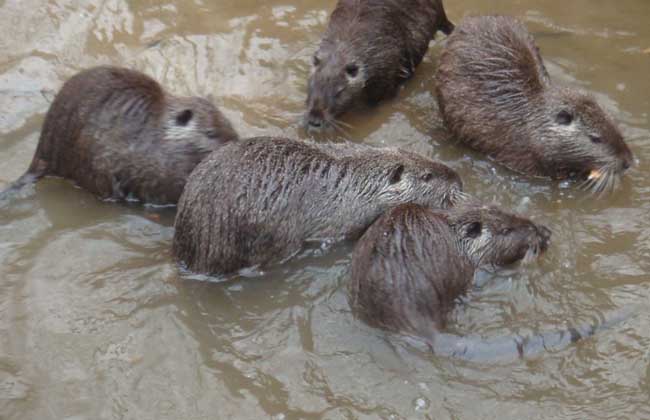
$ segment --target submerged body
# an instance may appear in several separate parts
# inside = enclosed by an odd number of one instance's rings
[[[470,290],[476,269],[485,266],[501,266],[535,258],[548,248],[551,233],[547,228],[493,207],[484,207],[462,203],[448,210],[433,210],[411,204],[402,205],[388,211],[368,228],[354,248],[348,292],[348,300],[356,316],[370,325],[424,340],[436,354],[472,360],[507,360],[563,347],[584,337],[593,335],[597,329],[625,319],[630,314],[620,314],[598,325],[587,325],[528,336],[503,336],[488,338],[473,336],[462,337],[445,333],[447,318],[459,298]]]
[[[534,40],[523,24],[511,17],[500,16],[466,17],[449,38],[440,59],[436,80],[437,99],[445,124],[458,141],[487,155],[510,169],[529,175],[558,179],[575,178],[589,181],[593,189],[600,190],[611,187],[616,178],[633,164],[633,156],[616,125],[593,97],[575,90],[553,84],[546,70]]]
[[[411,77],[425,54],[431,41],[438,29],[448,35],[455,27],[447,18],[441,0],[340,0],[332,14],[326,31],[313,60],[313,70],[309,80],[308,89],[306,124],[309,129],[317,130],[331,126],[336,127],[336,119],[358,101],[372,104],[395,95],[400,84]]]
[[[365,322],[396,332],[404,332],[430,338],[432,333],[445,328],[447,316],[458,298],[469,290],[476,269],[482,266],[511,264],[522,259],[535,257],[547,249],[551,234],[549,230],[530,221],[494,208],[465,204],[446,210],[432,210],[415,204],[405,204],[390,210],[371,225],[355,247],[351,268],[350,297],[351,305]]]
[[[433,207],[448,207],[462,195],[462,184],[458,175],[446,166],[416,154],[397,149],[383,149],[351,144],[317,144],[278,138],[255,138],[227,145],[201,163],[191,175],[180,202],[176,218],[173,249],[176,258],[194,272],[209,274],[228,274],[244,268],[266,264],[286,258],[297,252],[309,241],[356,239],[376,218],[390,207],[407,202],[414,202]]]
[[[104,199],[135,200],[155,204],[174,204],[178,201],[188,175],[203,158],[223,144],[237,139],[237,135],[225,117],[207,100],[196,97],[176,97],[166,93],[156,81],[139,72],[123,68],[105,66],[82,71],[67,81],[55,98],[47,113],[33,161],[25,175],[17,181],[15,188],[44,176],[57,176],[72,180],[78,185]]]

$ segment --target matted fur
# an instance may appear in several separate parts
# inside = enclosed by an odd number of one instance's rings
[[[449,207],[462,196],[462,183],[457,174],[444,165],[410,152],[398,149],[384,149],[352,144],[321,144],[267,137],[247,140],[225,146],[202,162],[191,175],[180,201],[175,223],[174,254],[190,271],[207,274],[227,274],[243,268],[271,263],[288,257],[301,249],[307,241],[336,241],[356,238],[381,214],[389,208],[402,203],[413,202],[432,207]]]
[[[188,175],[203,158],[223,144],[237,139],[237,135],[227,120],[211,102],[198,97],[176,97],[166,93],[156,81],[142,73],[124,68],[104,66],[80,72],[67,81],[56,96],[46,115],[36,152],[27,173],[16,182],[13,189],[44,176],[57,176],[69,179],[91,192],[105,199],[130,199],[155,204],[175,204],[180,196]]]
[[[395,95],[399,85],[412,76],[427,50],[430,42],[438,30],[449,35],[455,26],[447,19],[441,0],[340,0],[330,17],[327,29],[314,56],[313,69],[309,80],[306,122],[310,128],[317,129],[327,125],[337,127],[336,119],[357,101],[373,103]],[[357,72],[352,75],[346,71],[349,66],[356,66]]]
[[[437,99],[445,124],[458,141],[487,155],[510,169],[526,174],[559,179],[574,177],[585,179],[596,171],[602,172],[603,179],[620,174],[633,164],[633,156],[616,125],[591,96],[572,89],[553,84],[545,68],[539,51],[532,37],[523,24],[514,18],[502,16],[465,17],[448,39],[441,56],[436,78]]]

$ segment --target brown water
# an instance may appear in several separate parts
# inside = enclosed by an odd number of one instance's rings
[[[621,308],[639,305],[636,316],[583,342],[530,359],[499,363],[472,363],[428,355],[353,319],[344,295],[350,247],[337,247],[321,258],[316,254],[270,270],[264,277],[216,284],[181,277],[170,257],[173,211],[105,203],[61,180],[47,180],[0,210],[0,419],[207,419],[228,418],[601,419],[650,419],[650,315],[646,309],[650,293],[650,118],[650,2],[646,0],[515,0],[505,1],[453,0],[446,7],[453,21],[469,13],[506,13],[522,17],[536,35],[554,79],[592,91],[615,116],[640,162],[614,194],[591,201],[571,186],[526,180],[474,155],[436,140],[439,124],[431,91],[439,45],[433,45],[416,75],[395,100],[347,117],[352,140],[378,145],[401,145],[444,160],[462,174],[468,190],[484,200],[513,208],[554,228],[554,243],[539,264],[489,277],[454,314],[453,331],[489,336],[559,329],[570,321],[589,322]],[[46,108],[63,81],[79,70],[100,63],[127,65],[148,72],[177,94],[211,94],[243,136],[273,133],[301,138],[297,120],[303,106],[309,62],[334,1],[239,1],[0,0],[0,188],[20,175],[30,162]]]

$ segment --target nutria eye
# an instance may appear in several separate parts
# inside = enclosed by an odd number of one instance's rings
[[[176,121],[177,125],[184,126],[186,126],[192,118],[193,114],[192,110],[186,109],[176,116]]]
[[[598,144],[602,142],[602,138],[598,136],[592,135],[589,136],[589,137],[592,142],[596,144]]]
[[[349,64],[351,65],[346,66],[346,71],[347,75],[353,78],[357,76],[358,72],[359,69],[357,65],[353,64]]]
[[[476,238],[481,235],[482,230],[482,226],[480,222],[473,222],[468,226],[467,231],[466,233],[468,237],[472,238]]]
[[[435,176],[431,173],[425,173],[421,178],[424,182],[428,182],[432,180],[434,177]]]
[[[392,171],[389,182],[392,184],[398,183],[402,179],[402,175],[405,169],[403,165],[399,165]]]
[[[320,59],[316,56],[314,56],[312,62],[313,62],[313,66],[317,67],[320,63]]]
[[[572,123],[573,119],[573,117],[568,111],[562,110],[557,114],[556,118],[556,122],[561,125],[568,125]]]

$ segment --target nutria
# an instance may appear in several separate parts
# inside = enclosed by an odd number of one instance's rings
[[[308,241],[338,241],[357,238],[385,209],[406,202],[413,202],[432,207],[448,207],[463,196],[461,180],[455,172],[444,165],[413,153],[398,149],[383,149],[355,144],[318,144],[279,138],[254,138],[225,146],[205,159],[190,176],[178,207],[173,245],[174,256],[191,271],[204,274],[230,274],[240,269],[264,265],[287,258],[299,251]]]
[[[446,210],[432,210],[416,204],[404,204],[389,210],[368,228],[354,248],[348,290],[348,300],[356,316],[370,325],[391,331],[424,339],[435,353],[469,359],[508,358],[529,355],[545,348],[562,346],[595,332],[593,325],[529,337],[501,337],[490,340],[473,337],[461,337],[443,333],[447,323],[447,317],[458,299],[468,291],[472,284],[475,271],[480,267],[509,265],[520,260],[532,260],[545,251],[549,244],[551,232],[545,227],[490,206],[479,206],[466,201]]]
[[[436,89],[438,104],[446,126],[459,141],[515,171],[529,175],[559,179],[574,178],[588,181],[588,186],[597,191],[612,187],[621,174],[633,164],[633,156],[615,123],[591,96],[571,88],[557,86],[552,83],[534,40],[523,24],[514,18],[502,16],[465,17],[448,39],[441,56],[436,78]]]
[[[208,100],[197,97],[175,97],[164,91],[156,81],[140,72],[118,67],[102,66],[80,72],[67,81],[56,96],[46,115],[38,145],[29,170],[9,189],[16,189],[45,176],[57,176],[72,180],[80,186],[104,199],[137,200],[153,204],[174,204],[178,201],[188,175],[203,158],[223,144],[237,139],[237,135],[226,118]]]
[[[450,34],[455,26],[447,19],[441,0],[340,0],[332,13],[327,29],[313,58],[313,70],[308,83],[307,111],[305,119],[308,129],[317,130],[327,127],[338,127],[337,118],[358,100],[371,104],[395,95],[399,86],[414,74],[415,68],[421,61],[428,48],[430,41],[438,30]]]

